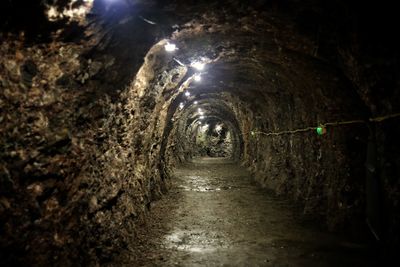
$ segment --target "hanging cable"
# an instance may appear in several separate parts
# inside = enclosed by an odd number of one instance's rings
[[[276,132],[268,132],[268,133],[260,131],[251,131],[243,134],[241,135],[247,134],[256,135],[258,134],[266,136],[277,136],[287,134],[293,134],[297,133],[310,131],[314,131],[320,127],[325,127],[329,126],[333,127],[343,125],[358,124],[362,124],[368,122],[365,120],[352,120],[348,121],[342,121],[334,122],[320,123],[319,126],[315,127],[309,127],[296,129],[292,130],[288,130]],[[373,122],[381,122],[390,119],[400,117],[400,113],[395,113],[389,115],[372,118],[369,118],[368,121]]]

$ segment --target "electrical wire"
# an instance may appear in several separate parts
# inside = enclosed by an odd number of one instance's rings
[[[349,121],[343,121],[333,122],[321,123],[316,127],[309,127],[296,129],[292,130],[288,130],[276,132],[267,132],[269,133],[258,131],[251,131],[246,133],[248,134],[255,135],[260,134],[258,135],[271,136],[276,136],[288,134],[293,134],[302,132],[313,131],[317,129],[319,127],[325,127],[329,126],[333,127],[342,125],[359,124],[363,124],[367,122],[366,120],[351,120]],[[373,122],[381,122],[390,119],[400,117],[400,113],[395,113],[389,115],[372,118],[369,118],[368,121]]]

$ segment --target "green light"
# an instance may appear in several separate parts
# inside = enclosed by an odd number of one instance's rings
[[[318,126],[316,129],[317,134],[321,136],[325,134],[326,134],[326,128],[323,126]]]

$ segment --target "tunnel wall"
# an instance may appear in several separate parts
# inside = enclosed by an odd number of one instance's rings
[[[398,54],[393,45],[398,43],[390,32],[392,16],[374,24],[368,19],[374,12],[373,8],[361,11],[353,10],[354,6],[325,6],[318,11],[308,11],[300,5],[298,10],[279,7],[287,15],[276,17],[274,12],[259,13],[253,9],[250,13],[254,16],[245,16],[239,21],[229,15],[194,21],[188,27],[177,34],[178,39],[198,52],[213,47],[225,51],[223,62],[208,73],[210,82],[204,85],[207,90],[232,92],[237,98],[224,97],[233,106],[245,139],[244,150],[244,161],[254,172],[263,185],[302,204],[304,213],[323,218],[330,230],[347,230],[355,235],[364,234],[375,240],[373,231],[378,230],[380,237],[390,243],[399,241],[397,193],[399,188],[397,155],[392,148],[397,146],[398,118],[390,118],[391,114],[397,114],[399,109]],[[256,134],[256,141],[250,138],[249,131],[274,132],[309,127],[316,127],[319,123],[358,120],[364,122],[338,127],[329,127],[326,135],[318,137],[315,132],[300,133],[271,137]],[[367,201],[373,194],[375,219],[381,222],[367,230]],[[308,31],[313,20],[321,21],[317,36]],[[367,190],[367,184],[372,181],[369,172],[373,172],[374,192]],[[384,121],[368,121],[385,115],[389,115]],[[239,5],[234,5],[238,13],[244,12]],[[355,22],[351,28],[345,21]],[[295,22],[288,20],[290,16],[296,17]],[[374,11],[381,12],[387,8],[383,7]]]
[[[29,17],[41,16],[40,23],[31,25],[14,34],[14,20],[8,21],[9,16],[1,18],[1,29],[7,31],[0,33],[0,121],[2,125],[0,133],[0,258],[2,264],[16,266],[46,266],[50,265],[67,266],[86,265],[95,266],[109,261],[136,238],[135,230],[143,225],[152,201],[157,200],[166,189],[165,179],[168,175],[166,166],[160,163],[160,146],[168,104],[166,99],[183,75],[182,69],[164,72],[165,59],[158,54],[163,45],[149,52],[159,31],[150,28],[141,18],[121,23],[121,17],[127,16],[128,6],[115,6],[110,10],[104,10],[97,0],[98,7],[92,11],[97,14],[93,20],[82,17],[79,23],[49,22],[44,16],[42,3],[35,3],[35,14],[29,8],[21,10]],[[125,34],[135,28],[136,34]]]
[[[167,173],[177,155],[172,142],[162,150],[162,144],[168,136],[164,130],[169,121],[168,109],[185,71],[159,55],[160,45],[150,51],[143,66],[143,58],[155,42],[172,29],[156,28],[139,17],[126,14],[133,10],[112,8],[108,21],[97,19],[83,32],[74,26],[65,28],[64,41],[51,41],[56,28],[51,28],[41,12],[40,21],[47,25],[19,25],[27,34],[1,35],[0,68],[1,151],[0,172],[0,242],[2,263],[23,265],[102,264],[110,260],[134,235],[135,229],[143,224],[151,204],[165,190]],[[218,9],[208,17],[203,14],[211,8],[205,5],[187,9],[181,4],[177,10],[177,23],[191,21],[183,26],[195,44],[187,49],[188,53],[202,51],[212,54],[220,54],[226,64],[233,64],[226,79],[239,77],[238,89],[223,83],[223,89],[237,93],[237,97],[222,97],[229,103],[238,121],[244,143],[239,154],[261,184],[301,204],[304,213],[324,218],[330,229],[339,230],[351,225],[352,229],[365,227],[365,159],[367,155],[368,135],[373,137],[376,150],[369,165],[378,179],[383,238],[398,243],[400,218],[399,201],[399,125],[397,119],[381,121],[368,129],[363,124],[328,129],[328,133],[320,137],[311,132],[273,137],[249,134],[252,130],[269,132],[312,126],[316,123],[333,120],[376,117],[399,112],[398,44],[382,32],[385,27],[398,24],[354,25],[351,12],[340,22],[343,14],[334,9],[316,9],[302,17],[302,9],[293,8],[299,13],[287,15],[278,3],[265,14],[229,0],[228,9]],[[303,70],[292,83],[276,77],[275,64],[282,68]],[[281,60],[292,53],[304,55],[304,65]],[[268,59],[246,61],[245,53],[257,55]],[[325,68],[331,74],[320,77],[313,69]],[[319,25],[317,38],[309,25]],[[252,83],[263,74],[268,80]],[[170,140],[180,135],[173,129]],[[294,73],[280,73],[285,77],[292,77]],[[35,39],[44,30],[43,38]],[[281,82],[275,87],[272,80]],[[25,14],[32,14],[31,10],[24,10]],[[137,79],[130,83],[137,73]]]
[[[374,35],[368,35],[368,28],[350,28],[328,33],[332,22],[320,26],[326,30],[323,43],[316,42],[314,36],[304,31],[305,21],[299,21],[293,27],[286,27],[286,17],[275,17],[270,13],[275,28],[261,18],[268,18],[268,13],[262,15],[253,10],[254,17],[243,17],[239,22],[228,16],[222,18],[218,16],[203,20],[194,21],[176,35],[177,40],[189,47],[188,51],[201,51],[213,48],[225,48],[223,62],[214,66],[207,76],[209,80],[202,88],[208,92],[229,92],[238,97],[222,97],[232,108],[239,123],[244,140],[244,162],[262,184],[278,194],[292,199],[299,203],[304,214],[324,220],[329,229],[375,238],[367,225],[367,200],[371,194],[383,199],[376,201],[375,215],[381,223],[381,238],[398,242],[397,198],[398,186],[398,156],[393,150],[397,142],[393,135],[398,133],[397,118],[372,122],[368,119],[397,113],[398,109],[399,90],[396,75],[398,71],[398,62],[386,53],[382,39],[374,39]],[[320,123],[347,121],[354,120],[362,122],[334,127],[328,127],[327,135],[317,136],[315,129]],[[312,127],[314,130],[299,133],[268,137],[262,134],[251,136],[250,131],[277,132]],[[366,185],[369,179],[366,165],[372,167],[379,192],[368,192]],[[368,162],[370,142],[371,138],[377,150],[372,156],[374,162]],[[215,24],[209,21],[223,21]],[[251,48],[245,44],[255,44]],[[236,36],[233,40],[228,36]],[[259,42],[262,37],[265,42]],[[207,51],[211,54],[217,51]],[[330,17],[335,22],[340,22]]]
[[[86,239],[80,223],[84,214],[87,216],[88,199],[86,194],[88,187],[97,177],[88,170],[97,155],[97,146],[102,147],[102,142],[95,143],[93,130],[97,125],[88,126],[95,119],[106,118],[108,110],[95,99],[90,98],[96,93],[88,87],[82,86],[85,81],[80,54],[84,48],[77,45],[54,44],[50,45],[35,45],[26,47],[23,40],[11,38],[1,44],[1,86],[2,136],[1,187],[1,259],[4,264],[25,264],[42,265],[60,260],[67,260],[72,254],[77,255],[70,259],[75,261],[79,254],[76,250]]]
[[[164,49],[162,43],[149,52],[144,63],[131,84],[117,94],[108,94],[102,88],[102,78],[97,74],[119,69],[113,64],[114,58],[110,54],[93,59],[85,56],[92,47],[70,43],[54,43],[28,46],[17,37],[9,37],[8,41],[1,44],[1,142],[0,231],[1,261],[5,264],[28,264],[41,266],[51,264],[94,264],[108,261],[135,236],[135,229],[145,222],[145,217],[152,204],[167,189],[164,179],[168,174],[165,166],[160,163],[160,146],[168,104],[163,99],[161,93],[176,87],[185,71],[172,69],[173,73],[163,73],[163,53],[158,53]]]
[[[362,167],[365,151],[366,138],[362,126],[340,129],[328,129],[328,134],[319,137],[314,130],[292,134],[285,134],[277,136],[266,136],[261,133],[278,132],[272,129],[297,129],[309,124],[314,124],[306,114],[301,114],[303,109],[298,106],[290,108],[297,109],[296,114],[287,113],[287,100],[283,95],[281,100],[276,103],[285,103],[264,111],[258,110],[256,115],[250,110],[237,110],[238,118],[242,118],[242,128],[244,132],[245,151],[243,164],[247,166],[261,185],[273,191],[280,196],[291,199],[297,204],[305,217],[324,221],[331,230],[346,230],[355,233],[361,228],[365,231],[364,222],[364,171]],[[361,160],[359,154],[364,154]],[[257,114],[264,114],[261,118]]]

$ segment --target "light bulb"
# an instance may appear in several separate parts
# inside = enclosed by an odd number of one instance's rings
[[[168,43],[164,46],[166,51],[168,52],[172,52],[176,50],[177,49],[175,44]]]
[[[191,63],[191,66],[197,70],[201,71],[202,70],[204,69],[205,65],[204,63],[200,62],[195,62]]]

